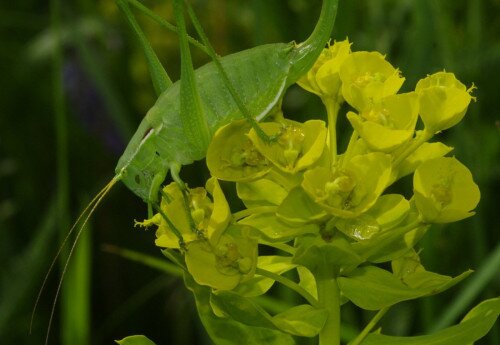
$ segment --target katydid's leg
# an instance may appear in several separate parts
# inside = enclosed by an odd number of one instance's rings
[[[266,134],[259,125],[243,102],[227,75],[221,63],[219,58],[215,52],[206,35],[191,5],[187,1],[186,4],[188,13],[198,35],[217,68],[227,88],[244,117],[256,132],[260,139],[268,143],[274,140],[273,138]],[[176,0],[180,2],[184,0]]]
[[[204,234],[197,227],[192,216],[188,194],[189,193],[187,185],[182,180],[179,175],[181,164],[174,163],[170,165],[170,170],[172,178],[179,186],[181,190],[183,197],[185,210],[187,215],[191,230],[196,233],[199,238],[204,238]]]
[[[161,187],[161,185],[165,179],[166,175],[166,171],[165,173],[155,175],[153,178],[149,192],[148,201],[148,218],[151,218],[153,215],[153,204],[159,203],[158,202],[158,197]]]
[[[165,179],[166,175],[166,172],[154,176],[152,181],[148,199],[148,218],[153,218],[153,208],[161,215],[161,217],[165,220],[169,227],[179,240],[179,245],[182,250],[185,246],[185,243],[181,233],[161,208],[161,204],[158,197],[161,193],[161,185]]]
[[[180,116],[187,143],[197,152],[200,157],[204,156],[211,137],[196,83],[194,70],[192,64],[191,56],[188,44],[186,28],[184,16],[184,7],[183,0],[174,0],[174,14],[178,29],[181,58],[180,100]]]
[[[158,96],[169,87],[173,84],[167,73],[161,64],[158,58],[136,20],[130,9],[126,0],[116,0],[118,5],[124,14],[133,30],[136,34],[138,38],[146,57],[155,90]]]
[[[139,11],[154,21],[159,25],[164,28],[168,30],[178,34],[178,30],[176,26],[170,23],[166,20],[145,6],[137,0],[121,0],[127,2],[130,6],[134,7]],[[188,39],[189,43],[195,46],[204,52],[208,54],[207,49],[198,41],[192,37],[188,35]]]

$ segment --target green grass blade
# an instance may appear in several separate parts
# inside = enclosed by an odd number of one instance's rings
[[[155,53],[145,35],[141,29],[130,9],[127,3],[123,0],[117,0],[118,5],[124,14],[137,37],[140,43],[147,60],[153,85],[158,96],[173,84],[166,71],[163,67],[158,57]]]
[[[31,308],[33,303],[32,289],[39,279],[43,270],[46,270],[46,258],[50,253],[51,244],[54,240],[53,234],[57,228],[58,211],[56,201],[52,200],[39,225],[34,232],[34,237],[24,251],[13,260],[12,264],[7,266],[3,270],[9,278],[2,279],[1,284],[2,298],[0,301],[0,339],[9,339],[8,335],[11,331],[11,326],[14,318],[19,311],[25,309],[26,300]]]
[[[138,262],[146,266],[150,267],[154,269],[159,270],[172,276],[182,278],[183,276],[183,270],[179,267],[163,259],[159,259],[146,254],[142,253],[136,251],[118,247],[113,245],[105,245],[101,248],[107,252],[118,255],[132,261]]]
[[[61,330],[62,334],[63,344],[72,345],[86,345],[90,344],[90,315],[91,295],[90,291],[91,279],[91,233],[90,224],[87,223],[79,239],[78,246],[75,251],[68,268],[61,297],[62,314],[61,316],[64,321],[64,326]]]

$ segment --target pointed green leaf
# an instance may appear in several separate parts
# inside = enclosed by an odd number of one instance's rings
[[[229,318],[223,318],[219,317],[214,314],[210,305],[210,288],[201,286],[195,283],[191,277],[185,275],[185,284],[195,295],[197,310],[204,327],[208,333],[212,341],[217,345],[232,345],[236,344],[253,345],[269,344],[278,345],[294,345],[295,343],[291,336],[282,332],[266,328],[248,326]]]
[[[274,324],[280,329],[290,334],[307,337],[312,337],[319,334],[325,323],[328,316],[328,311],[324,309],[317,309],[309,305],[299,305],[288,310],[273,317]]]
[[[275,214],[265,213],[267,214],[262,214],[252,215],[239,221],[238,223],[251,226],[259,230],[265,239],[271,242],[287,242],[299,236],[306,234],[319,234],[319,226],[316,224],[290,225],[285,223],[275,216]]]
[[[471,344],[486,335],[495,323],[500,312],[500,298],[495,298],[483,302],[469,312],[460,324],[447,328],[430,335],[417,336],[413,337],[397,337],[371,333],[362,343],[364,345],[462,345]]]
[[[419,271],[408,277],[399,278],[387,271],[374,266],[366,266],[358,268],[344,277],[338,278],[338,283],[343,294],[359,307],[369,310],[378,310],[395,304],[400,302],[438,293],[454,285],[469,275],[470,271],[465,272],[454,278],[449,277],[426,271]],[[370,291],[369,295],[365,291]]]
[[[132,335],[134,336],[129,336],[120,340],[116,340],[115,342],[120,345],[155,345],[155,343],[143,335]]]
[[[274,329],[275,326],[270,315],[256,303],[250,299],[242,296],[234,292],[228,291],[219,291],[212,294],[210,298],[210,302],[226,315],[235,320],[249,326],[269,328]]]
[[[356,254],[345,238],[337,237],[328,242],[327,242],[317,235],[316,237],[303,237],[297,240],[297,244],[298,248],[293,258],[292,262],[303,266],[314,272],[316,270],[318,263],[322,263],[324,262],[332,266],[332,270],[339,272],[343,272],[351,270],[363,262],[362,258]]]

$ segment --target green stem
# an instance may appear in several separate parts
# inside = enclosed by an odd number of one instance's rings
[[[234,221],[237,221],[254,214],[273,213],[277,211],[277,206],[262,206],[258,207],[255,207],[247,209],[242,210],[234,213],[233,216]]]
[[[340,105],[335,98],[329,98],[323,101],[327,111],[328,125],[328,129],[330,149],[331,155],[331,166],[335,165],[337,157],[337,147],[336,124],[340,107]]]
[[[332,267],[325,262],[321,262],[315,275],[317,284],[318,298],[319,305],[323,308],[327,310],[329,314],[325,324],[319,334],[319,345],[340,345],[340,291],[337,283],[335,274]]]
[[[358,132],[355,130],[353,130],[352,134],[349,141],[347,148],[343,156],[341,166],[344,166],[351,158],[354,148],[355,145],[359,136]]]
[[[378,311],[378,312],[370,321],[366,326],[353,341],[348,344],[350,345],[359,345],[365,338],[368,334],[376,325],[385,314],[386,314],[390,307],[386,307]]]
[[[289,254],[294,255],[296,252],[296,248],[293,247],[289,245],[282,243],[275,243],[267,242],[260,240],[259,243],[260,244],[274,248],[282,251]]]
[[[425,142],[432,138],[434,134],[424,129],[414,140],[413,142],[396,157],[393,163],[394,168],[398,166],[402,161],[410,155],[417,149]]]
[[[289,279],[282,276],[266,270],[260,268],[256,268],[256,274],[261,275],[274,280],[284,285],[294,291],[300,295],[311,305],[316,308],[321,308],[318,302],[312,295],[299,285]]]

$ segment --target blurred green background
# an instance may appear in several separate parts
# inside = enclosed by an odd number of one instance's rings
[[[114,165],[136,127],[155,98],[144,57],[132,32],[112,0],[43,1],[37,0],[2,2],[0,9],[0,344],[42,344],[62,266],[58,262],[39,303],[32,334],[28,336],[30,316],[38,290],[63,237],[84,206],[113,175]],[[339,40],[349,37],[355,50],[378,50],[387,55],[389,62],[400,68],[406,78],[404,90],[411,90],[422,76],[441,70],[453,71],[468,87],[475,83],[477,102],[470,105],[465,121],[437,137],[454,148],[454,154],[470,168],[483,193],[476,217],[453,224],[433,228],[420,245],[425,267],[443,274],[456,275],[470,268],[478,270],[475,275],[446,293],[393,307],[381,323],[385,333],[406,335],[417,334],[458,321],[463,313],[481,300],[500,295],[498,203],[499,184],[500,72],[500,0],[341,0],[336,25],[332,37]],[[49,344],[108,344],[129,334],[144,333],[160,344],[210,344],[197,318],[192,298],[180,280],[102,249],[106,245],[133,249],[161,259],[161,254],[153,244],[154,233],[133,228],[134,220],[146,217],[146,206],[120,184],[114,189],[95,213],[81,239],[65,280],[63,297],[56,308]],[[192,0],[193,4],[216,50],[223,55],[265,43],[305,39],[318,18],[321,0]],[[138,19],[170,74],[176,80],[179,74],[179,55],[177,38],[141,14]],[[325,114],[319,100],[293,86],[285,98],[286,115],[296,118],[321,117]],[[351,306],[344,306],[344,321],[350,330],[361,329],[373,314],[361,312]],[[183,176],[193,185],[201,185],[206,176],[201,163],[183,170]],[[171,1],[148,1],[143,3],[171,21]],[[500,344],[499,323],[483,340],[482,344]],[[197,67],[209,59],[193,48]],[[340,122],[340,131],[347,134],[346,122]],[[294,298],[279,290],[275,292],[283,298]]]

